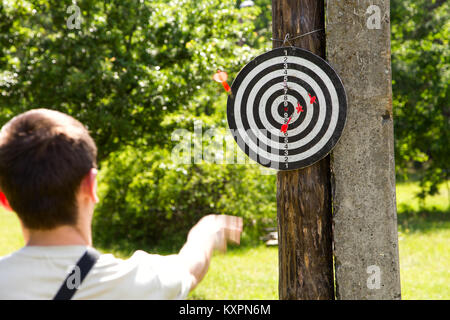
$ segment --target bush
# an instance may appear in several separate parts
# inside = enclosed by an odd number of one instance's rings
[[[234,0],[145,0],[141,1],[119,0],[104,1],[92,0],[82,0],[75,2],[81,11],[82,21],[79,29],[69,29],[66,25],[71,15],[67,10],[73,1],[40,0],[36,1],[2,1],[0,7],[0,124],[4,124],[17,114],[33,108],[50,108],[72,115],[88,127],[98,145],[100,159],[106,159],[109,153],[127,145],[140,143],[143,139],[150,145],[163,145],[167,139],[166,130],[162,124],[165,116],[172,113],[177,115],[182,112],[199,115],[209,111],[208,107],[215,98],[220,88],[210,77],[219,68],[234,75],[256,52],[256,35],[252,22],[259,9],[238,10]]]
[[[124,244],[145,247],[166,246],[170,242],[172,248],[179,247],[185,239],[188,231],[202,216],[212,213],[236,215],[244,218],[244,227],[243,242],[255,241],[265,227],[275,226],[276,208],[276,175],[261,175],[260,168],[253,165],[231,165],[206,164],[176,165],[170,159],[170,154],[167,150],[159,149],[144,150],[127,147],[114,153],[102,164],[99,187],[100,203],[97,207],[94,219],[94,239],[96,244],[107,247]]]

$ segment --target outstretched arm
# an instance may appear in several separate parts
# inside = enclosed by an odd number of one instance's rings
[[[225,215],[209,215],[202,218],[190,231],[188,235],[187,241],[179,253],[180,257],[187,266],[192,277],[191,292],[206,275],[209,266],[212,254],[215,248],[225,253],[228,241],[239,244],[243,225],[242,218]]]

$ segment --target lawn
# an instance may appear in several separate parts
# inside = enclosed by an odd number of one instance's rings
[[[448,186],[444,184],[440,189],[440,194],[429,198],[421,205],[414,195],[419,189],[415,183],[402,183],[397,188],[397,202],[398,206],[400,263],[402,294],[402,299],[450,299],[450,214]]]
[[[450,251],[448,247],[450,243],[450,225],[449,196],[447,186],[442,184],[439,195],[427,198],[425,202],[421,204],[414,196],[418,189],[417,183],[399,183],[397,187],[397,196],[399,224],[399,238],[402,299],[450,299]],[[278,299],[278,272],[277,267],[278,253],[277,248],[261,245],[254,247],[231,248],[227,254],[215,254],[208,273],[203,282],[190,294],[189,299]],[[7,254],[21,247],[23,242],[18,221],[13,214],[0,210],[0,256]],[[122,256],[128,253],[114,252]]]

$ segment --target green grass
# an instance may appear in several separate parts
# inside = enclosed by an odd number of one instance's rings
[[[397,190],[397,198],[399,230],[400,267],[401,273],[402,299],[450,299],[450,252],[449,248],[450,240],[450,219],[449,196],[447,186],[442,184],[439,195],[427,198],[422,204],[414,196],[419,190],[416,183],[398,183]],[[278,253],[277,248],[269,248],[262,245],[254,247],[232,247],[227,254],[215,254],[208,273],[202,283],[189,295],[189,299],[278,299]],[[0,256],[5,255],[23,246],[23,241],[20,230],[20,225],[14,214],[0,210]],[[129,255],[131,251],[129,247],[125,250],[112,250],[117,256],[125,257]],[[160,249],[159,253],[168,254],[168,250]]]
[[[436,195],[427,197],[421,204],[419,199],[415,196],[420,190],[419,185],[414,182],[406,182],[398,183],[396,190],[397,205],[399,213],[411,211],[417,212],[425,210],[428,211],[439,211],[448,212],[450,204],[450,194],[449,196],[450,180],[448,184],[444,183],[440,185],[439,189],[440,193]]]
[[[225,299],[249,300],[258,299],[262,299],[269,300],[278,299],[278,251],[277,247],[272,247],[268,248],[263,245],[252,248],[243,248],[231,250],[226,254],[215,254],[212,260],[208,274],[199,286],[190,294],[189,299],[206,299],[210,300]]]
[[[449,191],[446,184],[441,185],[439,194],[428,198],[422,203],[413,195],[420,191],[416,183],[401,183],[397,188],[397,203],[398,209],[400,265],[402,293],[402,299],[450,299],[450,222]]]
[[[9,254],[23,246],[24,242],[19,221],[14,213],[5,211],[1,206],[0,209],[0,257]]]
[[[430,229],[427,231],[401,231],[399,235],[400,263],[402,294],[402,299],[450,299],[450,252],[449,248],[450,238],[450,222],[448,221],[435,228]]]

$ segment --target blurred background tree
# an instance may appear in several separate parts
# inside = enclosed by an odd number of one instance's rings
[[[1,39],[0,66],[2,77],[2,92],[0,120],[2,124],[19,112],[38,107],[49,107],[71,114],[88,126],[100,147],[100,160],[105,159],[109,153],[126,144],[143,144],[165,146],[171,131],[171,123],[163,122],[168,114],[175,114],[178,121],[190,116],[211,115],[215,112],[212,105],[217,98],[217,85],[211,82],[211,75],[219,68],[225,69],[232,74],[238,71],[249,58],[255,55],[256,42],[252,22],[258,12],[258,8],[236,9],[233,1],[206,0],[202,1],[185,0],[173,1],[102,1],[86,0],[76,2],[81,11],[81,28],[69,30],[66,23],[71,14],[66,12],[72,1],[2,1],[0,8],[0,25]],[[247,40],[243,46],[236,44],[242,39]]]
[[[107,246],[121,240],[131,244],[158,245],[163,240],[182,240],[190,226],[201,216],[211,212],[234,214],[244,217],[246,226],[244,241],[255,241],[266,227],[276,225],[276,179],[274,175],[262,175],[257,165],[177,164],[172,162],[170,152],[177,142],[171,140],[172,131],[183,128],[193,132],[195,120],[203,122],[203,132],[212,128],[226,132],[226,95],[221,87],[210,79],[217,69],[227,70],[230,81],[251,58],[271,48],[271,0],[255,0],[248,6],[241,1],[227,0],[116,0],[102,1],[86,0],[73,2],[81,9],[81,29],[68,29],[67,20],[73,14],[66,11],[73,1],[37,0],[0,1],[0,124],[29,109],[41,107],[56,109],[76,117],[88,127],[99,148],[101,202],[96,210],[94,232],[95,242]],[[391,2],[393,79],[395,123],[396,165],[399,178],[414,177],[421,181],[421,197],[437,192],[437,185],[449,179],[449,120],[450,116],[448,91],[449,73],[449,4],[445,1],[395,0]]]
[[[97,244],[110,244],[113,240],[156,245],[164,238],[167,242],[183,238],[191,226],[202,216],[209,213],[225,213],[243,216],[247,227],[244,240],[257,239],[257,233],[275,222],[275,179],[271,176],[256,177],[261,171],[255,166],[230,166],[214,164],[178,165],[171,161],[170,151],[177,142],[171,141],[172,131],[183,128],[193,131],[194,121],[201,120],[204,132],[210,128],[226,131],[226,94],[211,78],[217,69],[226,70],[232,79],[244,64],[260,52],[268,41],[255,31],[254,20],[262,13],[258,6],[239,8],[235,1],[228,0],[128,1],[98,1],[88,0],[73,2],[80,8],[81,18],[80,29],[68,29],[67,21],[74,12],[66,12],[72,1],[2,1],[0,5],[0,123],[3,124],[15,115],[30,109],[42,107],[56,109],[74,116],[88,127],[99,148],[101,202],[96,211],[94,235]]]
[[[437,193],[439,184],[449,179],[450,155],[450,98],[449,93],[450,71],[450,52],[449,48],[450,28],[450,12],[449,3],[444,0],[397,0],[391,2],[392,44],[392,54],[395,138],[396,163],[397,175],[404,178],[413,175],[419,180],[422,190],[418,196],[423,199],[426,195]]]

